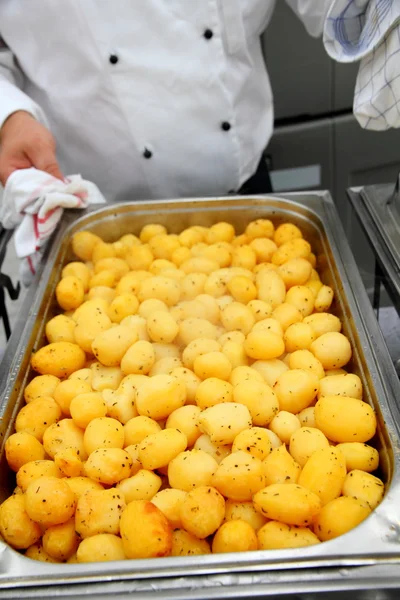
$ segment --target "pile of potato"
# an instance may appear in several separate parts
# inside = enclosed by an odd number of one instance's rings
[[[276,227],[266,218],[250,222],[240,236],[229,223],[220,222],[208,228],[193,225],[176,236],[157,223],[144,226],[138,237],[130,233],[109,244],[87,231],[76,233],[71,243],[78,260],[65,266],[55,294],[62,311],[45,325],[48,343],[32,356],[31,366],[38,373],[24,389],[26,403],[16,418],[15,431],[6,442],[6,460],[17,476],[15,493],[0,505],[0,533],[6,542],[32,559],[54,562],[84,562],[300,547],[320,543],[345,533],[365,519],[384,497],[384,483],[372,473],[378,468],[379,454],[368,442],[377,431],[374,410],[363,399],[360,377],[344,370],[353,353],[339,318],[328,312],[334,296],[332,289],[322,283],[316,270],[316,258],[298,226],[287,222]]]

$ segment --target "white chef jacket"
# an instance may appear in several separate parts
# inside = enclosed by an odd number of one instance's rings
[[[272,96],[259,39],[271,16],[276,0],[61,0],[0,0],[0,35],[3,41],[0,53],[0,125],[15,110],[26,110],[51,129],[56,139],[58,159],[64,174],[78,173],[97,184],[109,201],[219,194],[238,189],[254,172],[273,130],[273,111]],[[331,0],[286,0],[300,17],[311,35],[320,35]]]

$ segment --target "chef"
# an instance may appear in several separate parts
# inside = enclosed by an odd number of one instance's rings
[[[97,184],[109,201],[223,194],[245,190],[249,192],[268,191],[269,180],[265,162],[260,159],[273,131],[273,100],[259,37],[269,23],[275,0],[62,0],[0,0],[0,181],[4,185],[12,172],[32,166],[62,179],[65,174],[78,173]],[[310,35],[320,35],[331,0],[285,0],[303,21]]]

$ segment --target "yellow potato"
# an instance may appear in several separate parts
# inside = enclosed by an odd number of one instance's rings
[[[195,400],[198,407],[202,410],[223,402],[231,402],[233,399],[233,386],[228,382],[215,377],[210,377],[201,382],[197,388],[195,396]]]
[[[202,432],[210,436],[211,442],[222,445],[231,444],[239,433],[245,429],[249,429],[252,425],[252,421],[249,409],[242,404],[234,402],[223,402],[202,411],[198,421],[199,426]]]
[[[52,557],[44,551],[43,547],[39,542],[34,544],[33,544],[25,551],[24,556],[32,560],[49,563],[57,563],[62,562]]]
[[[222,241],[227,242],[232,242],[235,234],[235,230],[233,226],[229,223],[222,221],[212,225],[209,229],[205,231],[206,239],[207,243],[214,243]]]
[[[200,337],[193,340],[187,345],[182,354],[182,361],[184,366],[189,369],[193,370],[194,362],[196,358],[204,354],[211,352],[217,352],[221,350],[221,344],[215,340]]]
[[[26,463],[17,471],[16,480],[17,486],[24,492],[25,492],[30,482],[36,480],[36,479],[45,475],[56,477],[61,477],[62,473],[55,463],[51,460],[35,460]]]
[[[97,360],[106,366],[118,366],[126,353],[137,341],[138,337],[136,332],[129,329],[121,325],[117,325],[107,330],[102,332],[96,336],[92,343],[92,351]]]
[[[124,374],[119,367],[108,367],[101,364],[101,363],[96,362],[91,364],[92,378],[91,384],[94,391],[98,391],[100,392],[106,389],[116,390],[119,386],[124,378]]]
[[[76,450],[82,460],[86,460],[87,456],[84,443],[84,432],[70,419],[65,418],[58,422],[49,426],[44,433],[43,438],[43,445],[46,452],[53,460],[56,454],[64,450],[71,448]]]
[[[76,504],[74,493],[67,484],[64,479],[50,476],[42,476],[33,481],[29,484],[25,493],[25,508],[27,513],[32,520],[46,527],[63,523],[67,521],[74,515]]]
[[[280,324],[284,333],[292,324],[301,322],[303,318],[302,314],[296,307],[291,304],[284,302],[278,306],[273,310],[272,317],[277,320]]]
[[[325,375],[324,367],[318,359],[308,350],[302,349],[304,350],[296,350],[290,354],[288,362],[290,369],[301,369],[312,373],[317,376],[318,379],[322,379]]]
[[[278,399],[280,409],[286,411],[291,412],[295,414],[311,405],[317,395],[319,388],[319,379],[314,373],[299,369],[290,369],[280,375],[274,387],[274,391]]]
[[[320,388],[318,394],[319,398],[326,395],[330,396],[337,395],[362,399],[362,383],[359,377],[354,374],[345,374],[341,375],[336,375],[325,377],[320,380]]]
[[[72,275],[68,275],[60,280],[56,287],[56,294],[57,302],[64,311],[74,310],[82,304],[85,292],[84,285],[81,279]]]
[[[170,462],[168,468],[168,480],[171,488],[180,489],[187,492],[197,487],[202,486],[209,485],[218,466],[217,461],[208,453],[201,450],[194,449],[180,453]]]
[[[91,452],[84,466],[85,475],[91,479],[107,485],[113,485],[129,477],[132,465],[133,464],[129,454],[123,449],[115,447],[104,447],[104,446]]]
[[[45,330],[46,336],[49,343],[60,342],[60,341],[74,343],[75,341],[75,337],[74,332],[76,324],[73,319],[62,314],[61,314],[54,317],[47,322]]]
[[[114,288],[116,284],[117,280],[116,273],[111,270],[103,270],[90,277],[89,284],[89,289],[99,287],[107,287]]]
[[[187,439],[186,435],[177,429],[169,428],[148,436],[139,444],[139,459],[144,469],[153,470],[168,465],[172,459],[185,450],[187,446]]]
[[[316,313],[306,317],[303,322],[310,325],[314,331],[316,338],[326,333],[331,332],[341,332],[341,324],[340,319],[336,316],[332,314],[328,313]]]
[[[179,326],[170,314],[163,311],[154,311],[147,319],[147,330],[152,341],[167,344],[171,343],[177,335],[179,331]]]
[[[188,346],[190,343],[198,338],[204,338],[214,340],[218,337],[218,331],[215,325],[205,319],[193,317],[185,319],[180,323],[179,328],[178,341],[183,345]],[[190,365],[184,363],[185,366],[190,367]]]
[[[166,422],[165,427],[166,429],[173,428],[178,430],[187,437],[187,446],[190,447],[194,444],[201,434],[198,424],[198,418],[202,410],[197,406],[187,405],[173,411],[169,416]]]
[[[205,273],[192,273],[185,275],[181,282],[181,295],[183,300],[188,300],[196,298],[200,294],[204,291],[205,285],[208,278]]]
[[[252,428],[244,430],[235,437],[232,447],[232,452],[242,451],[247,452],[256,458],[263,460],[268,456],[272,449],[271,441],[265,429],[260,427],[252,427]]]
[[[123,494],[118,490],[112,489],[89,489],[79,497],[76,508],[75,521],[76,531],[81,538],[87,538],[102,533],[109,533],[118,535],[120,530],[120,518],[125,508],[126,504]]]
[[[64,561],[71,557],[77,550],[79,543],[79,539],[75,531],[75,520],[73,518],[67,522],[49,527],[43,535],[42,542],[44,551],[53,558],[60,561]]]
[[[240,502],[229,499],[227,499],[225,503],[225,522],[232,520],[241,520],[246,522],[256,531],[260,529],[266,522],[266,519],[255,509],[252,501]]]
[[[276,521],[268,521],[257,533],[259,548],[263,550],[279,549],[296,548],[314,545],[320,542],[317,536],[308,527],[302,527],[292,526]]]
[[[52,375],[40,375],[33,378],[30,382],[25,388],[24,393],[24,399],[27,404],[33,400],[39,397],[44,396],[48,396],[53,397],[54,392],[56,388],[60,382],[60,379]]]
[[[364,443],[358,442],[349,442],[345,443],[339,443],[336,447],[341,451],[344,456],[346,461],[347,471],[357,469],[362,471],[371,472],[375,471],[379,465],[379,452],[374,448]]]
[[[121,369],[124,375],[135,374],[148,374],[153,366],[155,361],[155,355],[153,346],[149,341],[143,340],[139,340],[131,345],[126,351],[121,360]]]
[[[240,302],[232,302],[225,307],[221,312],[221,322],[224,328],[228,331],[241,331],[245,336],[249,333],[255,323],[255,319],[251,310],[246,306]],[[233,279],[230,281],[234,281],[234,277]]]
[[[297,308],[297,310],[301,313],[303,317],[307,317],[313,312],[315,300],[313,292],[310,289],[303,285],[296,285],[292,287],[287,291],[285,302],[290,304]]]
[[[314,493],[306,488],[294,483],[277,483],[272,484],[256,493],[253,498],[254,505],[259,512],[269,519],[279,521],[291,525],[296,525],[302,527],[310,526],[321,510],[321,502],[318,496]]]
[[[123,448],[125,437],[123,425],[115,419],[107,417],[98,417],[91,420],[84,431],[84,437],[83,437],[85,449],[88,455],[100,448]]]
[[[108,315],[113,323],[119,323],[127,316],[136,314],[139,306],[139,302],[134,294],[129,292],[127,293],[119,294],[113,299],[108,309]]]
[[[253,425],[266,427],[272,420],[279,411],[279,404],[277,395],[267,384],[253,380],[248,381],[243,381],[236,384],[233,389],[233,402],[246,406],[250,413]]]
[[[346,336],[338,332],[330,332],[320,335],[311,345],[310,350],[321,363],[325,369],[333,369],[342,367],[348,363],[352,355],[352,352],[350,343]]]
[[[264,459],[262,464],[265,481],[265,485],[270,485],[276,483],[297,483],[301,469],[300,465],[296,461],[287,451],[285,444],[281,444],[280,446],[273,448],[268,456]]]
[[[309,489],[319,496],[323,506],[341,495],[342,489],[346,476],[346,465],[344,457],[341,452],[334,447],[326,447],[315,451],[310,457],[304,465],[298,480],[299,485]]]
[[[358,500],[354,498],[346,496],[342,496],[333,500],[324,506],[315,518],[314,529],[316,535],[322,541],[333,539],[353,529],[369,516],[371,509]]]
[[[256,299],[249,302],[247,306],[251,309],[256,322],[263,320],[267,318],[271,317],[273,309],[271,305],[261,300]]]
[[[91,260],[94,247],[100,242],[102,241],[100,237],[88,231],[81,231],[76,233],[72,237],[72,248],[76,256],[80,259],[84,261],[89,261]]]
[[[140,415],[147,416],[156,420],[166,419],[173,411],[185,404],[186,398],[186,389],[182,380],[170,375],[163,374],[156,375],[148,379],[138,390],[137,394],[136,407]]]
[[[371,406],[361,400],[349,397],[333,396],[324,396],[320,398],[315,406],[315,415],[316,425],[326,436],[330,440],[334,442],[366,442],[374,436],[377,425],[376,416]]]
[[[165,303],[160,300],[156,299],[149,299],[140,303],[138,310],[138,315],[147,320],[148,317],[154,312],[159,312],[161,311],[166,312],[170,311],[168,307]]]
[[[227,456],[231,453],[231,445],[220,445],[212,443],[209,436],[205,434],[201,434],[197,439],[194,445],[194,449],[203,451],[212,456],[218,464]]]
[[[251,301],[257,299],[257,289],[253,282],[246,277],[241,275],[235,275],[227,284],[227,288],[235,300],[244,304],[246,304]]]
[[[86,427],[94,418],[105,417],[107,413],[107,407],[105,402],[101,393],[97,392],[91,392],[87,393],[79,394],[73,398],[70,404],[70,414],[75,424],[84,430]]]
[[[115,277],[117,281],[119,280],[129,272],[129,267],[127,263],[124,259],[116,257],[105,257],[95,262],[94,266],[94,270],[95,274],[99,273],[104,270],[111,271],[115,274]]]
[[[308,258],[310,254],[311,250],[310,244],[305,240],[297,237],[285,242],[280,244],[277,250],[272,256],[271,260],[273,264],[275,264],[279,266],[292,259],[297,258]]]
[[[94,535],[81,541],[77,550],[76,557],[78,563],[99,562],[123,560],[126,558],[121,538],[112,534],[103,533],[101,534]]]
[[[201,540],[186,531],[182,529],[175,529],[172,534],[172,543],[171,556],[186,556],[210,554],[211,550],[209,543],[203,539]]]
[[[255,493],[265,486],[265,480],[262,462],[247,452],[237,451],[231,454],[222,460],[217,469],[212,479],[212,485],[222,494],[226,497],[238,501],[249,501]]]
[[[263,378],[261,374],[256,371],[256,370],[249,366],[240,366],[234,368],[231,373],[230,379],[230,383],[235,387],[239,382],[254,380],[259,382],[263,382]]]
[[[258,219],[250,222],[247,226],[245,232],[249,240],[253,240],[257,238],[273,238],[275,230],[273,223],[268,219]]]
[[[271,443],[272,449],[280,447],[284,442],[280,439],[278,435],[270,430],[271,429],[266,429],[266,433],[267,433]]]
[[[140,241],[144,244],[150,241],[150,239],[158,235],[167,234],[167,231],[164,225],[158,224],[148,224],[143,226],[139,235]]]
[[[258,292],[258,299],[263,301],[270,305],[273,310],[275,308],[280,304],[285,301],[286,293],[286,289],[285,284],[281,276],[276,271],[268,270],[257,274],[256,281]]]
[[[60,378],[68,377],[73,372],[84,367],[86,360],[85,352],[77,345],[69,342],[56,342],[44,346],[34,353],[31,360],[31,365],[33,369],[42,375],[47,374],[53,375]]]
[[[283,223],[276,228],[273,238],[275,242],[278,246],[297,238],[302,238],[302,234],[300,229],[295,225],[291,223]]]
[[[361,470],[356,469],[349,472],[344,480],[342,492],[343,496],[347,496],[355,498],[372,510],[382,501],[385,489],[384,484],[381,479]]]
[[[281,374],[282,373],[288,370],[288,366],[281,360],[277,359],[271,359],[269,360],[259,360],[252,363],[252,369],[257,371],[262,377],[266,384],[272,388],[275,384]]]
[[[246,521],[238,520],[231,520],[222,524],[220,528],[217,531],[213,539],[212,548],[212,553],[241,552],[253,550],[258,550],[258,542],[256,532]]]
[[[303,467],[311,456],[318,450],[329,447],[329,442],[325,435],[317,428],[310,426],[302,426],[302,427],[294,432],[291,437],[290,440],[289,450],[291,455],[298,464]]]
[[[278,271],[284,282],[287,289],[295,285],[304,285],[308,280],[311,274],[312,267],[308,260],[304,258],[294,258],[285,262],[279,267]]]
[[[41,536],[41,530],[39,525],[28,514],[26,510],[26,502],[25,495],[19,494],[8,497],[0,506],[0,533],[5,542],[16,549],[25,549],[38,541]]]
[[[298,322],[290,325],[286,330],[283,337],[285,345],[285,350],[290,353],[304,349],[308,350],[315,339],[315,334],[311,326],[303,322]]]
[[[177,368],[183,367],[180,358],[171,356],[166,356],[160,359],[154,363],[148,375],[152,377],[152,376],[162,374],[167,374],[169,375]]]
[[[196,357],[194,361],[193,368],[194,372],[200,379],[204,380],[208,378],[218,378],[224,380],[228,380],[232,370],[232,364],[224,353],[220,352],[209,352]]]
[[[242,343],[238,343],[233,341],[227,341],[222,345],[222,350],[223,354],[227,357],[231,364],[232,368],[239,366],[248,366],[249,360],[246,354]]]
[[[102,490],[103,486],[99,483],[92,480],[87,477],[81,476],[75,477],[67,477],[65,480],[68,485],[73,492],[77,502],[81,496],[87,491],[92,490]]]
[[[9,436],[5,443],[5,453],[8,464],[12,470],[16,472],[24,465],[32,461],[40,461],[45,459],[45,448],[32,434],[23,431]]]
[[[97,312],[98,313],[80,316],[76,321],[76,326],[74,331],[75,341],[82,350],[91,355],[92,353],[92,344],[95,338],[100,334],[111,328],[112,324],[111,320],[105,312],[99,311]]]
[[[127,504],[134,500],[152,500],[155,495],[161,487],[162,482],[161,478],[152,471],[144,469],[140,469],[132,476],[122,480],[121,479],[115,488],[121,491]]]
[[[143,281],[138,292],[138,298],[140,302],[151,298],[155,298],[161,300],[168,306],[173,306],[178,302],[181,294],[180,284],[172,279],[159,275],[161,276],[154,276]]]
[[[133,271],[137,271],[144,270],[148,269],[152,262],[154,258],[153,253],[147,245],[140,246],[133,246],[129,248],[125,255],[125,259],[129,267]],[[125,277],[129,276],[130,274],[129,272]]]
[[[285,350],[285,345],[281,336],[273,332],[265,330],[252,330],[247,336],[244,345],[245,352],[250,358],[258,360],[268,360],[277,358],[283,354]]]
[[[116,294],[119,295],[125,293],[132,293],[135,295],[137,295],[143,281],[150,278],[151,274],[146,270],[138,269],[140,270],[131,271],[120,279],[116,286]]]
[[[279,320],[274,317],[275,309],[272,314],[272,317],[259,321],[252,327],[252,332],[259,331],[268,331],[276,334],[282,337],[283,335],[283,328]],[[278,305],[281,306],[283,305]]]
[[[154,420],[146,416],[140,415],[129,420],[124,426],[124,433],[125,447],[134,444],[140,444],[147,436],[161,431],[160,425]]]
[[[225,502],[223,497],[215,488],[207,486],[201,486],[189,492],[182,502],[180,514],[182,523],[185,530],[199,539],[203,539],[214,533],[222,523],[225,515]]]
[[[297,416],[292,413],[285,411],[279,411],[269,424],[269,429],[279,437],[285,444],[289,444],[291,436],[295,431],[301,427],[301,424]]]
[[[319,290],[316,296],[315,301],[315,312],[319,313],[328,311],[332,303],[334,296],[333,289],[329,286],[323,285]]]
[[[67,448],[55,454],[54,458],[55,464],[61,472],[65,477],[76,477],[81,475],[83,471],[83,464],[78,453],[76,449],[71,448]]]
[[[41,442],[45,431],[50,425],[57,422],[61,417],[61,409],[54,399],[50,397],[39,397],[32,401],[21,409],[18,414],[15,423],[15,428],[16,432],[25,431],[31,434]]]
[[[158,492],[152,497],[151,501],[156,507],[160,509],[167,518],[173,529],[181,528],[182,526],[180,515],[181,507],[183,501],[186,497],[187,492],[177,489],[170,489],[166,488]]]
[[[120,532],[122,540],[124,552],[127,558],[146,558],[166,556],[170,554],[172,546],[172,528],[164,514],[154,505],[150,502],[146,501],[132,501],[127,506],[123,512],[120,521]]]
[[[60,382],[57,386],[53,393],[53,397],[59,406],[64,416],[71,416],[70,407],[72,400],[80,394],[87,394],[92,392],[92,388],[90,383],[86,381],[75,378],[70,378]]]
[[[217,261],[204,257],[198,256],[193,257],[185,261],[180,265],[180,269],[186,274],[193,273],[204,273],[208,275],[219,268],[219,264]]]

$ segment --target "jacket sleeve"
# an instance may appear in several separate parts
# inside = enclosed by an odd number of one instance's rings
[[[314,37],[319,37],[322,33],[326,17],[329,9],[333,2],[333,0],[286,0],[287,3],[300,19],[303,23],[308,33]]]
[[[29,113],[45,125],[47,125],[47,121],[44,113],[40,106],[35,102],[23,91],[25,82],[25,77],[12,52],[2,39],[0,34],[0,128],[8,117],[13,113],[20,110],[25,111]]]

